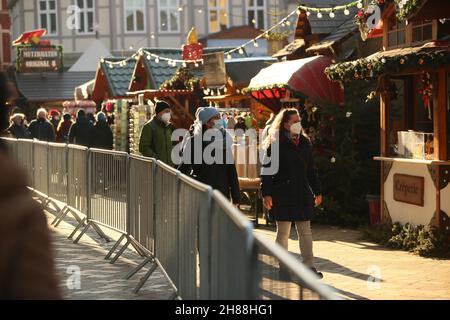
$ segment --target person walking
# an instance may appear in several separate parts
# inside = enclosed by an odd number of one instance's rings
[[[172,159],[172,152],[173,148],[172,139],[172,134],[174,129],[171,123],[172,114],[170,105],[164,101],[158,101],[155,106],[155,111],[156,115],[148,122],[144,126],[140,135],[139,150],[143,156],[162,161],[170,166],[174,166]]]
[[[58,300],[62,298],[57,279],[52,247],[51,237],[46,218],[42,208],[33,198],[29,190],[26,176],[8,156],[4,143],[0,139],[0,200],[0,300]],[[4,132],[8,126],[8,109],[7,102],[13,94],[9,92],[10,85],[5,74],[0,73],[0,133]]]
[[[59,125],[57,129],[56,141],[59,143],[68,143],[69,139],[69,133],[71,128],[73,124],[71,115],[69,114],[64,114],[63,119],[63,120]]]
[[[183,162],[178,169],[183,173],[189,175],[201,182],[210,186],[219,191],[236,205],[240,203],[240,190],[237,172],[231,148],[232,144],[232,138],[225,129],[220,114],[215,108],[209,107],[201,109],[198,113],[193,134],[188,139],[183,150]],[[210,148],[213,143],[215,148],[211,153],[211,159],[206,159],[204,152],[206,148]],[[218,148],[222,149],[222,156],[216,155],[215,152]],[[201,161],[196,161],[199,154],[203,155]],[[196,149],[197,145],[201,147],[201,151]],[[209,139],[210,136],[218,138],[213,138]]]
[[[107,116],[103,112],[99,112],[96,116],[96,123],[92,131],[92,134],[90,147],[92,148],[108,150],[113,150],[113,133],[107,122]]]
[[[42,141],[49,142],[55,142],[55,131],[53,126],[47,119],[47,112],[43,107],[37,111],[37,119],[32,121],[30,124],[29,129],[32,138]]]
[[[28,129],[25,125],[25,115],[23,114],[18,113],[13,115],[10,122],[11,124],[7,131],[10,135],[17,139],[30,139],[31,135]]]
[[[69,134],[69,143],[78,145],[86,147],[90,147],[93,125],[89,119],[88,119],[84,110],[80,109],[77,114],[77,119],[75,123],[71,127]]]
[[[273,123],[264,145],[267,150],[262,172],[262,182],[261,187],[265,207],[271,211],[277,223],[277,243],[287,250],[292,223],[295,223],[299,239],[301,252],[304,264],[310,268],[319,278],[323,278],[323,274],[317,271],[314,265],[313,242],[311,227],[314,206],[320,206],[322,202],[322,196],[321,185],[318,178],[313,160],[311,143],[302,130],[300,115],[296,109],[285,109],[278,114]],[[278,173],[269,172],[272,162],[279,161]],[[289,278],[289,274],[281,264],[280,272],[281,278]],[[271,152],[277,150],[277,154]]]

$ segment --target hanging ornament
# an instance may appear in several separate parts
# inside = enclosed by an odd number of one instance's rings
[[[317,18],[321,19],[323,16],[323,14],[319,11],[317,15]]]
[[[332,17],[332,19],[335,18],[335,14],[332,10],[329,15],[331,19]]]
[[[424,107],[428,110],[428,116],[430,120],[432,120],[431,107],[431,100],[433,93],[433,86],[431,82],[431,77],[429,73],[425,71],[422,75],[421,84],[422,82],[422,87],[423,88],[419,89],[419,93],[421,94]]]
[[[244,51],[242,47],[240,47],[239,52],[239,54],[243,55],[244,53]]]
[[[350,12],[347,7],[346,7],[344,11],[344,15],[348,16],[349,14],[350,16]]]

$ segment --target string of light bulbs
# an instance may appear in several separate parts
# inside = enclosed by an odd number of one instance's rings
[[[277,23],[254,38],[239,46],[224,53],[227,60],[232,60],[232,54],[236,52],[243,56],[245,53],[244,49],[248,46],[252,44],[255,48],[259,48],[258,40],[267,36],[271,32],[281,26],[291,26],[290,18],[295,15],[300,15],[304,10],[308,17],[313,13],[317,14],[317,18],[321,19],[326,12],[332,20],[336,15],[335,13],[339,11],[343,11],[344,15],[350,15],[350,8],[355,7],[359,9],[363,8],[363,0],[356,0],[344,5],[340,5],[329,8],[321,8],[298,5],[296,9],[291,12]],[[125,67],[129,61],[138,60],[140,56],[146,56],[147,60],[152,60],[156,63],[166,62],[169,66],[176,67],[179,65],[185,67],[189,64],[191,64],[198,68],[204,61],[203,59],[191,60],[176,59],[163,57],[141,48],[130,57],[127,58],[120,61],[108,61],[104,58],[100,59],[102,63],[107,63],[111,69],[115,66]]]

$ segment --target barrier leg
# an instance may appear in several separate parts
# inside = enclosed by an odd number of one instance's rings
[[[89,221],[86,226],[77,238],[75,239],[73,243],[75,244],[79,243],[79,242],[84,235],[88,230],[91,224]]]
[[[125,235],[122,235],[119,239],[114,245],[108,253],[105,258],[105,260],[108,260],[119,246],[125,237]]]
[[[117,261],[120,256],[122,256],[122,255],[129,246],[131,244],[131,240],[128,238],[127,237],[127,241],[123,247],[122,245],[122,247],[112,260],[111,259],[110,263],[113,264]]]
[[[112,241],[111,238],[106,235],[99,226],[94,223],[92,223],[92,226],[99,236],[102,238],[108,243]]]
[[[54,219],[51,223],[51,225],[54,225],[66,212],[67,209],[68,211],[68,207],[66,206],[60,210],[56,215]]]
[[[77,226],[75,229],[68,238],[69,239],[73,239],[73,238],[78,231],[81,227],[85,226],[86,218],[84,218]]]
[[[141,257],[146,257],[148,256],[145,252],[140,246],[134,239],[130,238],[131,244],[135,249]]]
[[[154,263],[151,268],[141,280],[138,285],[135,289],[134,292],[136,294],[140,293],[139,292],[147,281],[157,268],[159,266],[155,263]]]
[[[148,264],[155,261],[153,257],[148,257],[150,258],[147,258],[135,268],[131,271],[129,272],[125,278],[127,280],[131,279],[134,275],[135,275],[143,268]]]

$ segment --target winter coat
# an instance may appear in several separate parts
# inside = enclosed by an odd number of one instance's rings
[[[205,148],[209,146],[212,142],[202,141],[199,143],[195,143],[196,139],[202,140],[202,134],[191,135],[188,139],[183,150],[183,157],[185,156],[189,159],[189,163],[182,163],[179,168],[182,173],[189,175],[201,182],[212,187],[212,188],[221,192],[226,197],[231,200],[236,204],[240,203],[240,189],[236,167],[234,162],[230,163],[226,161],[226,157],[227,153],[231,158],[227,160],[233,161],[231,146],[233,144],[229,143],[228,150],[225,150],[226,146],[226,139],[232,139],[227,132],[223,131],[223,154],[223,158],[220,163],[206,164],[203,158],[201,162],[197,164],[195,161],[195,155],[202,154],[203,156]],[[200,151],[195,149],[196,144],[200,145],[203,149]],[[215,157],[215,152],[212,152],[212,156]]]
[[[69,134],[71,127],[73,124],[73,122],[71,121],[64,121],[60,123],[57,132],[57,136],[56,138],[58,143],[67,143],[69,140]]]
[[[77,119],[76,123],[72,125],[69,134],[69,143],[87,147],[91,146],[90,145],[92,134],[93,125],[90,120],[86,117],[82,117]]]
[[[106,121],[99,121],[94,127],[92,131],[92,135],[90,147],[93,148],[97,149],[112,150],[113,148],[113,134],[111,129]]]
[[[43,210],[38,203],[33,200],[32,195],[28,190],[26,178],[22,171],[2,153],[0,157],[0,211],[0,300],[54,300],[62,298],[59,289],[53,257],[50,233]]]
[[[153,119],[146,123],[143,128],[140,136],[139,149],[140,152],[143,156],[156,159],[161,161],[171,166],[174,166],[172,159],[172,155],[173,145],[172,140],[173,126],[164,124],[161,120],[154,116]]]
[[[31,134],[32,138],[42,141],[51,142],[55,142],[55,131],[53,126],[48,120],[42,119],[38,119],[33,121],[32,121],[29,126],[29,130]]]
[[[283,131],[280,132],[279,153],[279,169],[277,173],[273,175],[265,175],[265,170],[270,167],[270,163],[265,163],[263,167],[261,188],[263,197],[271,196],[273,200],[273,205],[272,212],[276,221],[310,221],[313,216],[314,196],[318,196],[322,193],[320,184],[315,167],[312,154],[312,147],[310,141],[302,135],[298,146],[288,138],[288,134]],[[267,150],[267,155],[274,158],[277,155],[272,155],[272,146]]]
[[[29,131],[26,127],[21,125],[13,124],[14,125],[10,126],[8,130],[7,130],[14,138],[19,139],[30,139],[31,137],[31,135]]]

